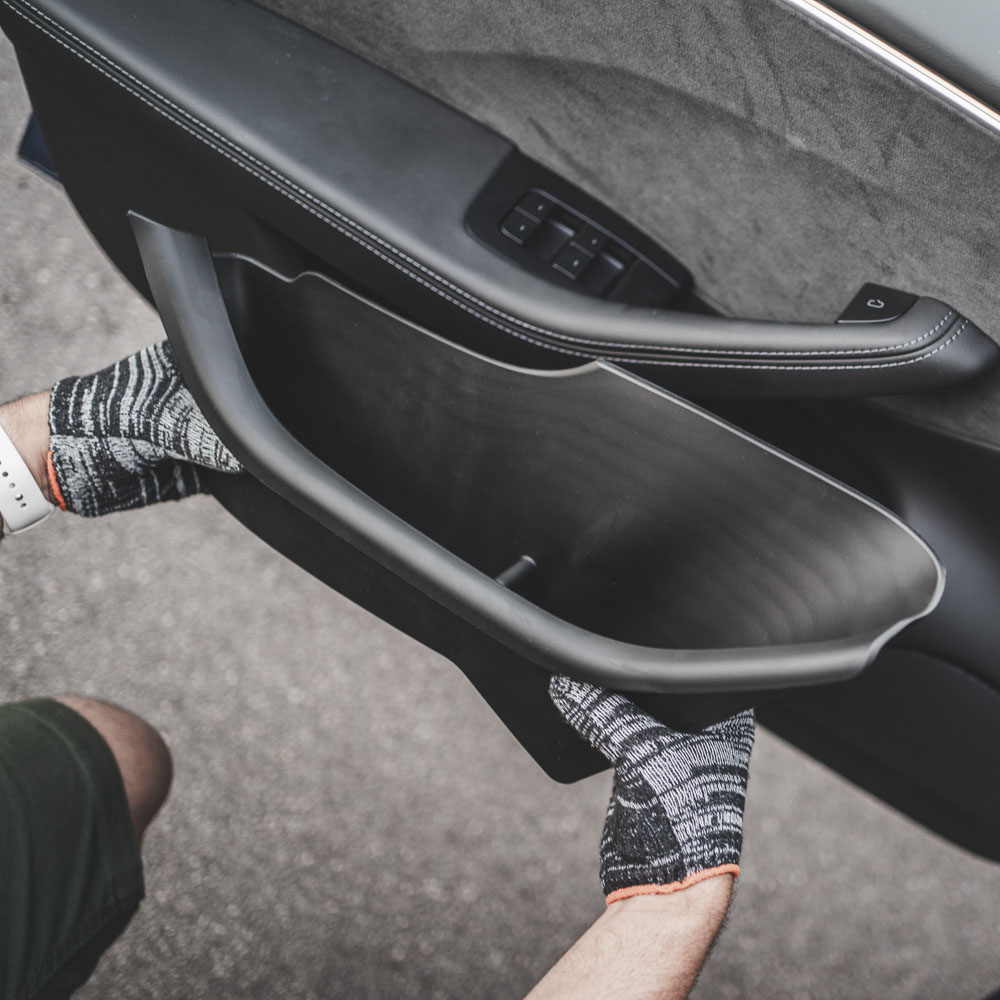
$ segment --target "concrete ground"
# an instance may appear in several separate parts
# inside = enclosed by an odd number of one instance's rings
[[[85,1000],[128,998],[504,998],[520,996],[601,910],[596,853],[609,786],[607,775],[566,788],[549,781],[512,739],[455,668],[347,602],[268,549],[206,497],[93,522],[59,515],[37,531],[4,543],[0,555],[0,699],[70,691],[112,699],[146,716],[166,733],[176,760],[175,792],[145,845],[148,898],[137,918],[80,995]],[[731,918],[694,995],[704,998],[980,998],[1000,984],[1000,868],[969,856],[901,818],[766,732],[760,732],[753,760],[742,877]],[[103,259],[60,191],[18,165],[13,154],[28,108],[11,50],[0,40],[0,398],[47,385],[61,374],[89,371],[162,336],[156,318]]]

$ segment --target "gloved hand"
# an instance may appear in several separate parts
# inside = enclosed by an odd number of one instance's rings
[[[233,473],[242,467],[216,436],[181,379],[170,345],[165,341],[142,350],[90,376],[63,378],[53,388],[49,408],[50,451],[49,482],[56,500],[62,508],[86,516],[98,516],[170,499],[179,499],[201,491],[197,465]]]
[[[600,881],[609,904],[636,895],[677,891],[714,875],[739,872],[743,813],[755,725],[751,709],[697,733],[678,733],[656,720],[622,695],[557,674],[550,682],[550,698],[570,725],[615,766],[614,785],[601,843]]]

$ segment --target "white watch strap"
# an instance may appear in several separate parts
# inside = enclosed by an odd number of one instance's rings
[[[3,534],[14,534],[24,531],[43,520],[55,511],[56,507],[47,501],[7,433],[0,426],[0,516],[3,520]]]

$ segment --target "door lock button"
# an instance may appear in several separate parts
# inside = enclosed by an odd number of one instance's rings
[[[910,308],[917,299],[915,295],[872,283],[865,283],[838,319],[837,323],[875,323],[886,322],[899,318]]]

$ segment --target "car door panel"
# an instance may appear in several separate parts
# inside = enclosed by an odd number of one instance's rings
[[[863,281],[876,280],[944,299],[995,337],[1000,313],[996,284],[1000,220],[991,185],[998,168],[1000,118],[994,108],[974,119],[816,18],[831,7],[811,2],[642,3],[616,8],[590,6],[584,17],[573,3],[548,5],[542,21],[532,3],[499,10],[487,3],[465,4],[458,18],[445,6],[415,6],[390,0],[314,5],[293,0],[265,0],[264,5],[365,56],[496,129],[527,153],[633,219],[691,268],[703,295],[734,315],[825,322],[835,317]],[[963,15],[990,18],[984,5],[912,5],[849,0],[832,5],[903,46],[925,38],[913,53],[985,99],[996,93],[982,69],[989,66],[992,33],[978,31],[984,54],[974,80],[965,59],[958,68]],[[899,418],[1000,444],[1000,422],[994,419],[1000,384],[995,374],[949,393],[895,397],[888,403]]]
[[[133,284],[151,294],[127,213],[140,213],[288,276],[317,270],[458,344],[504,363],[553,372],[603,357],[707,402],[716,411],[871,494],[908,518],[945,556],[956,598],[904,633],[858,682],[780,698],[763,708],[764,720],[901,809],[977,851],[1000,856],[1000,819],[952,777],[973,745],[989,768],[999,762],[985,734],[1000,723],[994,700],[982,699],[969,740],[957,739],[972,691],[1000,688],[989,654],[989,602],[964,600],[990,584],[1000,544],[989,537],[982,560],[963,559],[969,539],[953,544],[954,517],[985,520],[989,500],[975,490],[990,454],[971,444],[959,462],[972,485],[964,507],[923,487],[922,469],[893,461],[899,417],[970,438],[961,427],[988,424],[999,302],[986,277],[995,262],[996,209],[985,181],[997,159],[997,136],[786,4],[636,4],[575,17],[571,4],[505,12],[478,3],[462,13],[387,3],[317,8],[286,4],[280,10],[380,64],[376,68],[250,3],[146,4],[1,1],[0,22],[12,39],[59,175],[91,230]],[[358,552],[270,486],[214,477],[212,490],[249,526],[309,570],[459,663],[526,746],[556,777],[576,778],[599,764],[560,727],[545,697],[545,664],[513,658],[475,622],[458,625],[418,581],[384,575],[370,552]],[[680,287],[672,309],[603,300],[537,274],[469,232],[470,211],[513,162],[567,203],[655,263],[679,259],[694,274],[694,291]],[[833,321],[859,285],[873,279],[923,296],[897,324],[838,325]],[[869,396],[907,390],[909,395],[872,403],[722,403],[719,396]],[[898,724],[880,733],[872,706],[891,704]],[[918,775],[919,748],[937,748],[940,768]],[[930,697],[944,723],[928,736],[922,724]],[[920,455],[926,432],[913,430],[907,454]],[[430,96],[385,73],[419,84]]]
[[[996,595],[1000,589],[1000,565],[993,554],[1000,549],[1000,529],[993,514],[1000,502],[1000,455],[991,449],[899,422],[872,407],[814,405],[790,423],[787,411],[757,404],[726,411],[730,418],[876,496],[932,542],[948,573],[944,597],[935,612],[908,629],[854,681],[789,694],[760,706],[757,716],[764,724],[927,827],[989,858],[1000,859],[995,810],[999,801],[994,773],[1000,706],[1000,667],[997,660]]]
[[[584,17],[575,3],[550,3],[542,16],[531,3],[501,9],[482,1],[464,5],[461,18],[445,5],[419,7],[394,0],[313,5],[289,0],[268,0],[267,5],[390,70],[491,126],[525,152],[643,223],[643,228],[695,271],[701,289],[735,315],[823,321],[836,315],[863,280],[880,280],[943,298],[990,330],[999,316],[986,248],[997,225],[997,211],[981,182],[995,173],[998,153],[995,137],[895,71],[782,0],[668,5],[649,0],[624,7],[591,6]]]
[[[630,364],[670,386],[704,394],[757,391],[791,395],[864,395],[920,389],[971,377],[995,364],[1000,352],[972,323],[938,300],[922,299],[895,321],[870,325],[742,322],[584,297],[533,275],[473,237],[465,223],[486,182],[509,166],[511,147],[500,137],[356,58],[252,6],[152,7],[138,23],[113,4],[53,6],[50,23],[15,5],[9,8],[44,50],[61,31],[59,46],[79,61],[66,67],[79,103],[103,107],[109,84],[124,92],[127,108],[117,122],[127,137],[119,156],[135,155],[135,131],[160,128],[159,141],[137,144],[162,170],[197,170],[197,180],[185,186],[203,192],[224,184],[229,196],[214,201],[236,212],[244,208],[314,253],[361,274],[368,288],[411,282],[442,300],[437,310],[459,314],[448,327],[479,331],[472,344],[536,366],[599,357]],[[159,218],[165,211],[163,192],[178,185],[152,176],[153,163],[133,163],[126,188],[100,161],[84,166],[84,157],[115,155],[116,144],[95,144],[79,126],[90,117],[81,105],[76,137],[49,135],[49,146],[81,211],[97,204],[108,226],[98,236],[118,256],[133,259],[126,272],[141,283],[123,216],[129,208]],[[206,228],[201,197],[181,207],[180,228],[210,232],[216,245],[230,237],[224,230]],[[56,75],[49,69],[26,73],[42,122],[48,118],[46,92]],[[553,187],[552,176],[524,160],[517,165],[523,191]],[[615,218],[567,184],[565,199],[617,229]],[[498,230],[510,207],[501,191],[492,226]],[[186,22],[191,40],[181,48],[169,27]],[[226,58],[214,58],[212,38],[230,38]],[[402,182],[394,165],[402,158],[411,166]],[[630,248],[641,236],[625,230]],[[392,297],[407,302],[414,293],[405,291]]]

